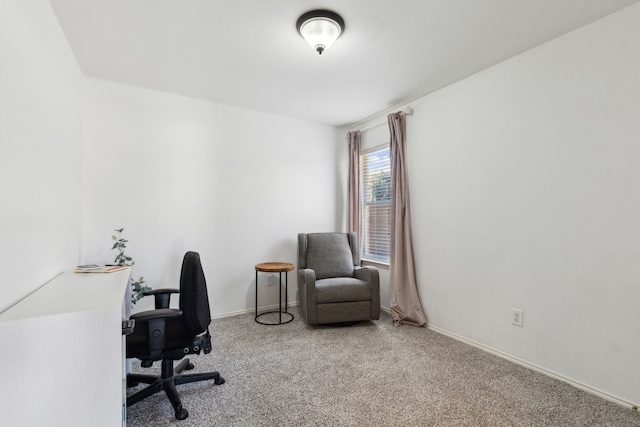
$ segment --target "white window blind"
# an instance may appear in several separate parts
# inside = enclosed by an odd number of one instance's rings
[[[391,205],[391,179],[389,146],[385,144],[365,151],[360,155],[361,205],[361,253],[363,259],[389,263],[390,259],[390,227]]]

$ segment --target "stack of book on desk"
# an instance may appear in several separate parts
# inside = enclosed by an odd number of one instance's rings
[[[127,268],[127,266],[115,265],[109,265],[103,266],[95,264],[90,264],[88,265],[83,265],[77,266],[74,270],[75,273],[109,273],[122,270]]]

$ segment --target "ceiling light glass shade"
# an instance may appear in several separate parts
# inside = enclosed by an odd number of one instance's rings
[[[313,48],[320,54],[334,43],[344,30],[344,22],[340,16],[332,12],[323,10],[317,10],[306,13],[299,18],[297,24],[297,28],[299,32],[309,45]]]

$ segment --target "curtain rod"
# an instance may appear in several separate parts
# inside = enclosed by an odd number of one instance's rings
[[[374,123],[370,125],[360,129],[354,129],[354,131],[356,130],[360,130],[360,132],[365,132],[379,127],[384,125],[388,123],[388,121],[387,120],[381,120],[380,122]],[[402,112],[406,115],[408,116],[412,116],[414,112],[414,110],[411,106],[407,106]],[[386,115],[385,118],[386,119]]]

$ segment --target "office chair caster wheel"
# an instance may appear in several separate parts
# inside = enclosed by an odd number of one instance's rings
[[[216,378],[214,378],[214,384],[217,385],[221,385],[225,383],[225,381],[223,377],[219,376]]]
[[[181,408],[175,412],[175,418],[179,420],[183,420],[187,418],[189,414],[188,415],[188,411],[184,408]]]

